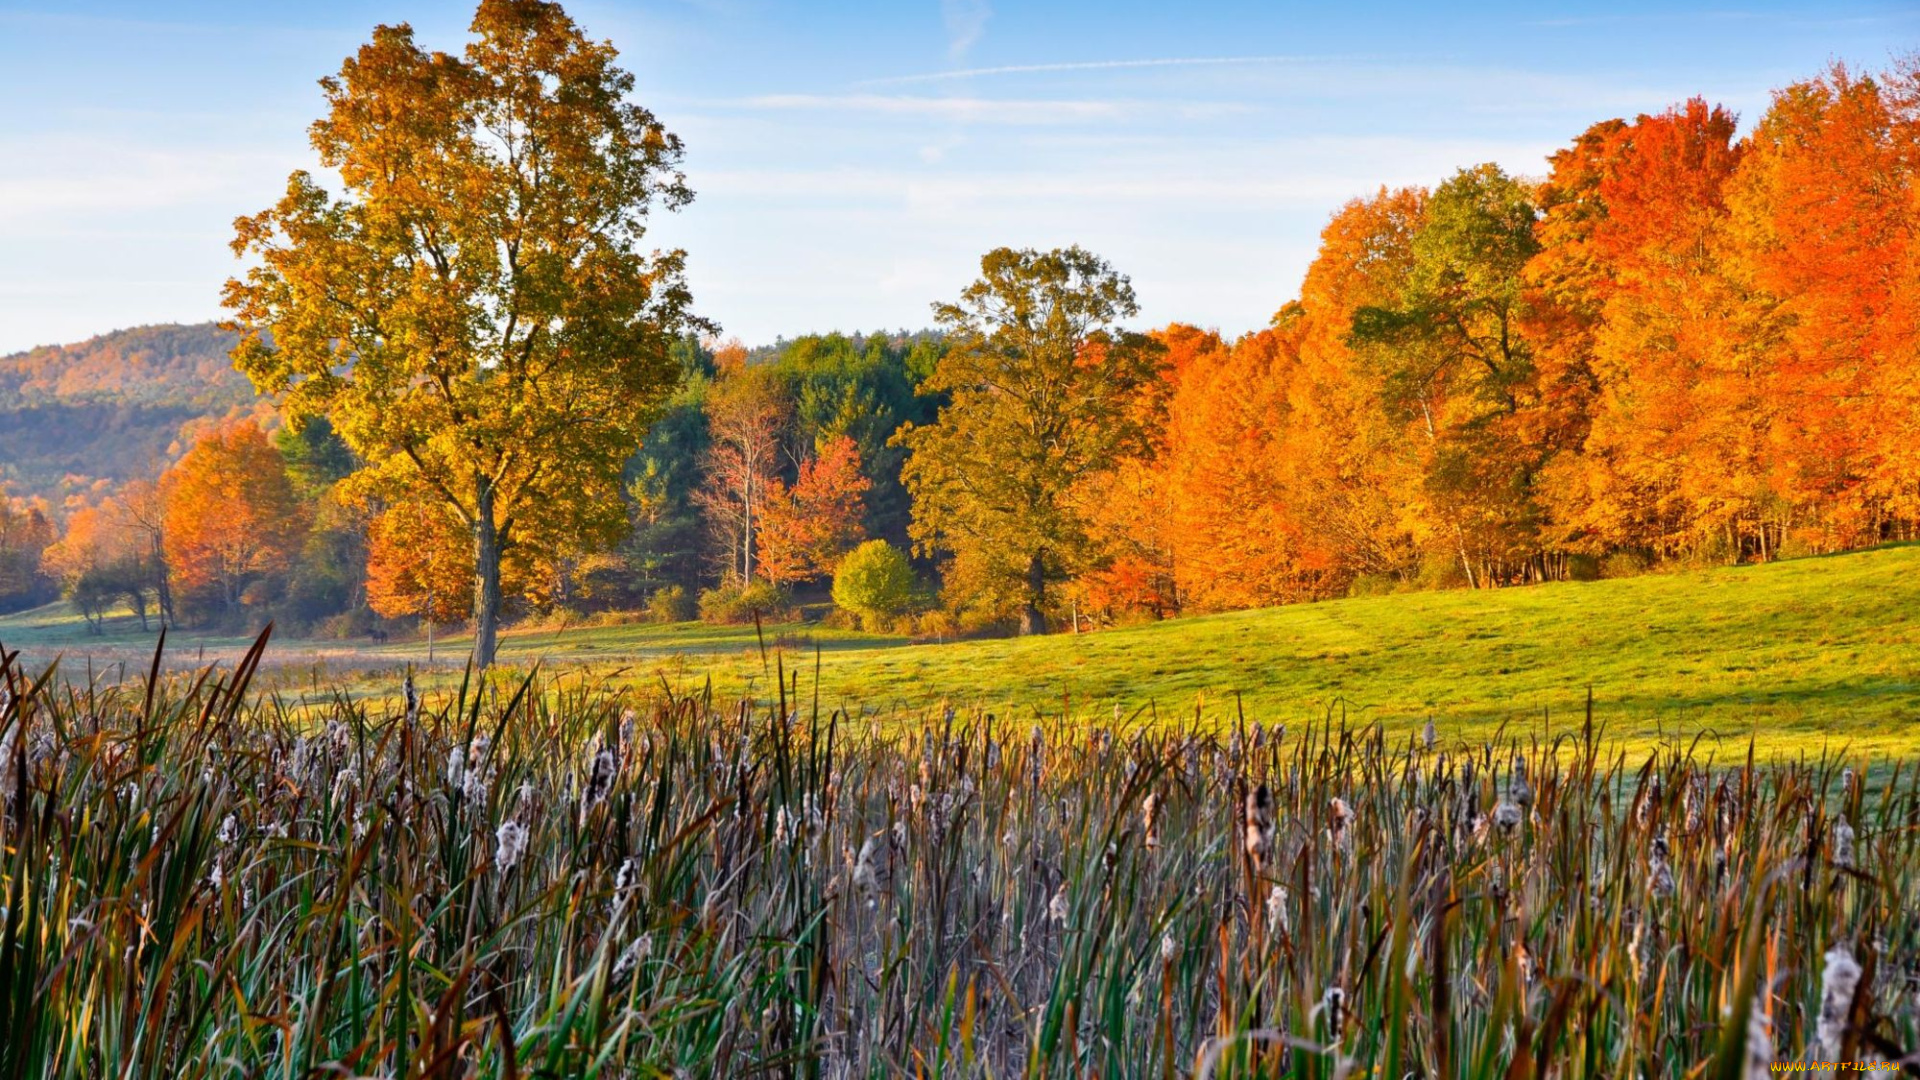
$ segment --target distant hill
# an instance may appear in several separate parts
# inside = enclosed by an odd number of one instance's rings
[[[157,472],[182,425],[197,418],[222,415],[256,401],[248,381],[233,369],[227,356],[235,337],[212,323],[143,326],[104,334],[74,345],[48,346],[0,357],[0,476],[17,494],[59,495],[64,487],[99,479],[120,481]]]

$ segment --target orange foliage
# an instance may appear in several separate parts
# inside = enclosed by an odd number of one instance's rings
[[[444,505],[410,501],[386,508],[368,525],[367,544],[366,591],[368,604],[376,613],[389,618],[430,614],[435,623],[444,624],[460,621],[471,610],[475,575],[473,535]]]
[[[1136,614],[1162,618],[1178,613],[1181,604],[1174,578],[1169,515],[1169,486],[1164,454],[1152,458],[1134,457],[1123,459],[1113,471],[1094,476],[1082,484],[1076,498],[1083,505],[1089,539],[1101,557],[1077,579],[1081,615],[1101,622]]]
[[[812,579],[831,573],[841,557],[862,541],[861,521],[870,480],[863,474],[857,445],[851,437],[842,435],[826,440],[814,457],[802,463],[794,486],[769,496],[756,526],[760,552],[760,571],[771,581],[783,583]]]
[[[1843,546],[1874,537],[1889,509],[1911,515],[1917,507],[1913,451],[1916,258],[1915,116],[1870,80],[1837,65],[1824,76],[1780,90],[1749,140],[1750,149],[1731,187],[1730,260],[1732,272],[1765,312],[1756,327],[1767,356],[1761,402],[1771,422],[1766,450],[1773,493],[1794,509],[1793,530],[1817,547]]]
[[[1378,374],[1359,361],[1349,344],[1355,313],[1362,308],[1391,304],[1412,265],[1412,242],[1425,218],[1428,194],[1421,189],[1381,189],[1371,198],[1349,202],[1335,214],[1322,234],[1322,247],[1303,280],[1300,300],[1276,313],[1274,324],[1298,334],[1299,367],[1289,391],[1292,425],[1284,449],[1302,505],[1301,519],[1312,521],[1320,542],[1329,549],[1340,574],[1327,583],[1330,591],[1344,587],[1344,578],[1365,574],[1404,576],[1411,572],[1417,544],[1429,540],[1433,527],[1415,458],[1406,448],[1406,432],[1390,422],[1380,404],[1384,391]]]
[[[83,506],[68,516],[64,533],[59,540],[47,546],[42,556],[42,566],[45,572],[69,588],[88,572],[102,568],[117,560],[139,555],[139,550],[133,538],[99,507]]]
[[[248,586],[287,570],[305,532],[303,512],[284,469],[282,459],[259,426],[244,422],[227,425],[200,437],[184,457],[165,476],[166,495],[165,552],[171,573],[182,591],[200,592],[227,608],[242,602]]]
[[[1667,553],[1696,545],[1751,509],[1758,486],[1749,440],[1738,429],[1752,417],[1751,382],[1735,357],[1737,302],[1720,270],[1716,247],[1725,219],[1723,190],[1739,161],[1732,116],[1697,99],[1663,114],[1596,126],[1570,150],[1557,155],[1545,192],[1546,214],[1539,231],[1545,245],[1527,269],[1536,288],[1536,321],[1528,330],[1544,343],[1543,358],[1592,386],[1581,398],[1587,435],[1571,454],[1549,465],[1544,500],[1558,527],[1548,536],[1576,550],[1633,547]]]
[[[1196,610],[1217,610],[1307,600],[1321,594],[1320,578],[1331,565],[1330,552],[1299,516],[1304,507],[1294,480],[1298,464],[1288,451],[1293,419],[1289,392],[1300,368],[1296,329],[1262,331],[1200,353],[1182,378],[1172,404],[1168,440],[1168,470],[1171,482],[1171,545],[1176,578],[1183,603]]]

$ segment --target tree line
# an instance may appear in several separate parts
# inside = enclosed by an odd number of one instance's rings
[[[1408,588],[1488,587],[1838,550],[1912,536],[1920,514],[1920,244],[1920,66],[1909,58],[1872,77],[1839,66],[1779,91],[1750,132],[1704,100],[1588,128],[1532,179],[1476,164],[1430,188],[1383,189],[1334,213],[1301,288],[1262,330],[1233,339],[1181,323],[1141,333],[1129,278],[1088,251],[996,249],[927,333],[813,336],[749,351],[693,312],[682,252],[644,249],[647,214],[689,201],[678,140],[627,98],[632,78],[550,2],[486,0],[463,55],[423,52],[406,27],[383,27],[325,86],[330,109],[311,134],[340,191],[298,172],[277,206],[239,222],[234,248],[251,266],[227,288],[240,367],[287,418],[273,437],[245,422],[208,433],[156,484],[114,497],[121,548],[98,548],[159,605],[228,618],[261,607],[354,633],[373,616],[470,623],[486,660],[502,613],[647,609],[662,618],[768,615],[827,592],[865,625],[932,636],[1000,628],[1029,632]],[[75,510],[55,541],[48,513],[14,502],[0,532],[81,601],[89,517]]]

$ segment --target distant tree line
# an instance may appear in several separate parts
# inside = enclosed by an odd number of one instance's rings
[[[486,653],[494,619],[644,611],[659,619],[780,617],[831,598],[847,621],[901,633],[1034,632],[1385,591],[1513,585],[1833,551],[1915,536],[1920,506],[1920,66],[1910,59],[1872,78],[1840,67],[1781,90],[1750,133],[1703,100],[1590,128],[1557,154],[1540,180],[1473,165],[1432,188],[1383,189],[1334,213],[1300,290],[1262,330],[1234,339],[1180,323],[1141,333],[1129,279],[1089,251],[995,249],[927,332],[811,335],[750,350],[692,314],[678,254],[637,247],[647,206],[685,203],[676,140],[623,97],[631,81],[552,4],[488,0],[462,59],[421,54],[404,28],[384,28],[327,86],[331,108],[315,139],[348,187],[335,197],[299,173],[276,208],[241,222],[236,247],[261,263],[227,293],[242,335],[235,362],[285,410],[272,435],[246,416],[200,430],[162,476],[54,506],[16,496],[0,507],[0,602],[19,607],[60,591],[93,621],[119,604],[143,618],[247,621],[267,614],[332,634],[366,633],[378,618],[473,624]],[[459,199],[412,180],[443,175]]]

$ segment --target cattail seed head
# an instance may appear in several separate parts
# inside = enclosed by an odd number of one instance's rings
[[[1054,894],[1048,905],[1049,919],[1057,925],[1065,926],[1068,921],[1070,913],[1070,909],[1066,884],[1064,882]]]
[[[1492,816],[1493,824],[1503,833],[1509,834],[1520,825],[1523,818],[1521,808],[1510,796],[1502,799],[1495,806]]]
[[[496,833],[496,867],[503,874],[512,871],[525,853],[528,841],[528,829],[517,821],[508,821],[500,825]]]
[[[1336,796],[1331,799],[1329,805],[1329,837],[1335,849],[1347,852],[1352,851],[1352,838],[1351,827],[1355,816],[1351,807],[1343,798]]]
[[[1269,891],[1266,901],[1266,912],[1268,924],[1268,933],[1273,936],[1278,936],[1291,933],[1291,927],[1287,904],[1290,894],[1286,887],[1276,886]]]
[[[882,849],[879,842],[880,833],[867,838],[863,843],[853,866],[851,877],[856,896],[871,909],[876,907],[879,897],[889,889],[891,881],[891,866],[887,855]]]
[[[1508,786],[1508,796],[1523,812],[1531,807],[1535,795],[1527,777],[1527,768],[1524,758],[1515,758]]]
[[[335,774],[331,794],[332,800],[336,803],[344,803],[357,787],[359,783],[359,775],[357,770],[350,765],[343,768]]]
[[[1844,815],[1836,818],[1832,828],[1832,864],[1838,868],[1852,868],[1855,864],[1855,831]]]
[[[612,748],[603,745],[598,748],[590,760],[587,771],[587,778],[581,800],[581,813],[583,822],[585,815],[606,798],[612,788],[618,765],[617,758]]]
[[[1160,800],[1158,792],[1149,792],[1145,797],[1142,812],[1145,847],[1150,851],[1158,849],[1159,835],[1158,831]]]
[[[1273,836],[1275,826],[1272,797],[1269,787],[1263,783],[1247,796],[1245,819],[1245,850],[1252,861],[1255,873],[1263,871],[1272,856]]]
[[[1837,943],[1826,953],[1822,981],[1821,1007],[1817,1028],[1817,1037],[1827,1060],[1837,1059],[1841,1051],[1841,1044],[1848,1025],[1854,996],[1862,971],[1846,943]]]
[[[468,749],[465,773],[462,783],[462,794],[467,804],[477,806],[486,802],[493,777],[489,755],[490,739],[483,735],[475,738]]]
[[[1675,890],[1675,880],[1670,863],[1670,851],[1664,832],[1655,835],[1651,844],[1648,862],[1649,876],[1648,883],[1649,891],[1654,898],[1659,899],[1671,896]]]
[[[1331,986],[1326,989],[1320,1004],[1321,1009],[1327,1020],[1328,1028],[1337,1042],[1339,1038],[1345,1021],[1345,993],[1339,986]]]

